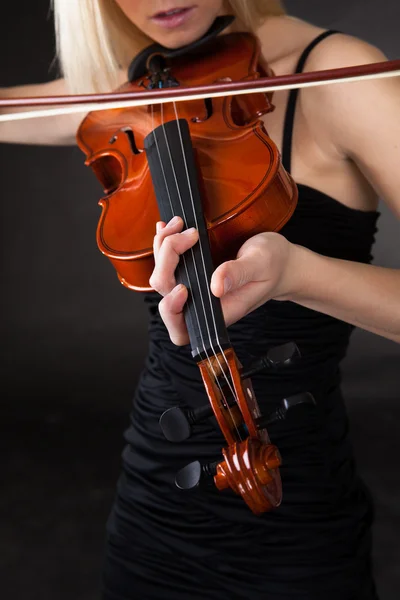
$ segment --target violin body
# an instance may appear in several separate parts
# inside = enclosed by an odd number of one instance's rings
[[[97,229],[97,244],[102,253],[111,260],[124,286],[139,291],[150,291],[149,279],[154,267],[152,246],[156,223],[160,218],[144,147],[144,139],[159,125],[178,118],[188,122],[197,165],[205,220],[215,268],[221,262],[234,258],[241,245],[251,236],[266,231],[278,231],[291,217],[297,203],[297,189],[289,174],[283,168],[276,145],[268,136],[260,117],[274,108],[265,93],[200,100],[191,100],[180,103],[89,112],[77,131],[77,143],[86,156],[86,164],[91,167],[104,188],[105,195],[99,202],[102,210]],[[255,80],[266,73],[259,64],[260,47],[256,37],[248,33],[235,33],[217,37],[192,53],[167,61],[167,70],[180,85],[190,86],[203,85],[226,81]],[[140,78],[121,87],[121,91],[145,91],[146,79]]]

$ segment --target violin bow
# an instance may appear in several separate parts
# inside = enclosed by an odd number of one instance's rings
[[[287,75],[263,77],[253,81],[220,82],[205,86],[181,86],[177,88],[158,89],[149,91],[131,92],[116,92],[96,94],[68,95],[39,97],[5,98],[0,98],[0,110],[7,108],[46,107],[42,109],[4,114],[0,115],[0,122],[87,112],[94,110],[106,110],[172,102],[177,102],[252,93],[258,92],[263,93],[341,83],[352,82],[400,76],[400,59],[361,65]]]

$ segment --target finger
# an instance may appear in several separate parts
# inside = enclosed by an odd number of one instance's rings
[[[174,288],[176,283],[174,274],[179,261],[180,256],[196,243],[198,239],[198,233],[196,229],[191,228],[181,233],[172,234],[165,238],[159,248],[154,269],[149,281],[151,287],[164,296],[170,292]],[[160,235],[164,233],[163,229]]]
[[[161,317],[167,328],[172,342],[179,346],[187,344],[189,342],[189,338],[184,318],[183,311],[188,295],[185,285],[179,284],[159,302],[159,310]]]
[[[153,252],[155,260],[156,260],[160,244],[160,239],[158,235],[162,230],[162,229],[166,227],[166,223],[162,221],[158,221],[156,224],[156,233],[153,239]]]
[[[153,245],[154,258],[157,260],[159,249],[163,241],[167,236],[177,232],[181,231],[183,226],[183,222],[181,218],[177,216],[175,216],[167,223],[160,221],[156,223],[156,235],[154,236]]]

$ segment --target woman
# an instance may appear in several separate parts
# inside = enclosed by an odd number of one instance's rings
[[[294,339],[302,351],[301,368],[285,370],[278,378],[262,373],[251,378],[262,413],[271,413],[281,397],[309,389],[317,400],[315,413],[270,426],[270,435],[282,454],[283,505],[256,518],[238,496],[208,488],[191,495],[183,494],[172,485],[176,471],[192,460],[212,461],[220,455],[221,434],[208,423],[201,423],[189,440],[177,445],[166,442],[159,428],[159,415],[167,409],[181,403],[205,404],[198,371],[186,347],[187,335],[181,314],[187,295],[185,288],[176,287],[173,274],[179,255],[196,242],[197,232],[181,235],[182,223],[158,223],[155,244],[156,265],[150,284],[164,297],[157,310],[159,295],[147,294],[150,314],[150,353],[137,390],[114,507],[109,518],[104,576],[104,599],[192,599],[313,600],[321,599],[370,600],[377,598],[370,565],[372,508],[368,493],[356,472],[347,430],[347,419],[340,389],[339,364],[345,353],[354,324],[396,341],[400,340],[399,272],[368,265],[376,224],[379,195],[400,215],[398,163],[400,84],[394,79],[323,87],[274,95],[275,110],[265,117],[266,128],[281,150],[284,164],[299,186],[299,203],[293,217],[279,234],[266,233],[251,238],[240,250],[238,259],[222,265],[213,273],[212,292],[221,299],[232,342],[242,363],[252,356],[265,354],[269,347]],[[277,1],[197,0],[196,5],[186,1],[119,0],[55,1],[56,25],[64,78],[48,84],[3,90],[4,95],[40,95],[113,89],[126,79],[126,70],[133,55],[152,39],[174,49],[202,37],[219,14],[230,12],[237,16],[235,27],[255,29],[261,43],[263,57],[277,75],[304,70],[310,71],[386,60],[380,51],[365,42],[288,17]],[[80,118],[67,116],[46,121],[2,124],[1,141],[35,142],[39,126],[44,144],[73,143]]]

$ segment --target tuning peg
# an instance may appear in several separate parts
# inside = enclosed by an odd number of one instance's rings
[[[192,429],[192,425],[214,415],[213,410],[209,403],[199,408],[189,409],[177,406],[169,409],[162,414],[159,421],[160,426],[166,439],[173,442],[179,442],[187,439],[190,437]]]
[[[276,370],[282,367],[290,366],[293,362],[295,360],[301,356],[300,352],[297,346],[294,342],[289,342],[270,349],[266,355],[258,359],[253,363],[252,363],[248,369],[242,372],[241,378],[245,379],[263,370],[269,369],[270,370]]]
[[[201,483],[205,482],[210,483],[213,478],[216,474],[217,470],[218,461],[203,465],[199,461],[195,461],[190,463],[176,473],[175,484],[180,490],[193,490],[198,487]]]
[[[264,417],[259,417],[256,421],[257,428],[261,429],[266,427],[270,424],[277,421],[286,419],[288,412],[296,406],[303,405],[316,406],[316,402],[312,394],[308,392],[304,392],[289,397],[282,400],[281,406],[268,416]]]

